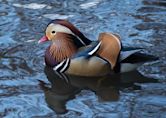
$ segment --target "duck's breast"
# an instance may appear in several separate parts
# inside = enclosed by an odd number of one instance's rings
[[[49,49],[48,47],[45,53],[45,62],[47,66],[53,67],[57,65],[58,63],[59,62],[55,62],[57,61],[52,57],[50,53]]]

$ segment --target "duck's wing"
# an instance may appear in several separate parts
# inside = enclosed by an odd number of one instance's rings
[[[119,73],[129,72],[135,70],[144,63],[148,61],[154,61],[158,59],[158,58],[152,55],[142,53],[141,50],[142,52],[142,48],[134,48],[126,47],[128,48],[123,47],[120,53],[118,63],[117,62],[115,69],[114,67],[115,72],[121,72]]]
[[[136,47],[132,47],[126,46],[122,46],[122,49],[120,50],[124,51],[128,51],[137,50],[142,50],[146,48]]]
[[[134,49],[136,50],[121,51],[119,59],[119,63],[118,65],[120,66],[119,70],[121,73],[125,72],[129,72],[135,70],[144,63],[148,61],[154,61],[158,59],[158,58],[152,55],[141,53],[141,49]]]
[[[126,47],[128,48],[123,48],[121,51],[119,58],[119,62],[122,63],[137,63],[149,61],[153,61],[158,59],[158,58],[152,55],[148,54],[141,53],[142,48],[130,48]]]
[[[101,45],[101,42],[97,41],[96,41],[94,42],[93,42],[89,45],[80,49],[72,58],[76,58],[80,57],[89,58],[94,55],[96,54],[96,53],[99,49]]]
[[[129,57],[136,53],[140,52],[142,50],[140,49],[136,49],[134,50],[121,50],[119,57],[119,62],[121,62],[125,60]]]

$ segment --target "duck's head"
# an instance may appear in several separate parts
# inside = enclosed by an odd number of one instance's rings
[[[56,20],[52,20],[48,25],[45,31],[45,36],[44,36],[37,42],[40,43],[48,41],[53,41],[59,39],[61,37],[63,37],[63,35],[69,35],[74,38],[72,38],[72,39],[75,44],[79,47],[87,45],[91,43],[91,41],[84,36],[75,26],[68,21],[66,20],[58,19],[54,19]]]

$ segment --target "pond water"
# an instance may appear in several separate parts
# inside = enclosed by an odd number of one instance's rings
[[[62,118],[66,117],[73,118],[81,117],[82,118],[134,118],[166,118],[166,45],[166,1],[164,0],[108,0],[80,0],[70,1],[66,0],[62,1],[58,0],[50,1],[42,0],[38,1],[32,0],[0,0],[0,107],[0,117],[9,118],[56,118],[54,117]],[[100,32],[108,31],[120,34],[124,46],[139,47],[145,48],[143,52],[160,57],[159,60],[143,64],[138,69],[131,72],[118,75],[90,78],[70,76],[60,76],[49,69],[44,67],[44,51],[49,44],[38,45],[37,41],[43,36],[45,28],[49,21],[56,18],[63,19],[67,19],[77,26],[82,31],[92,40],[96,40]]]

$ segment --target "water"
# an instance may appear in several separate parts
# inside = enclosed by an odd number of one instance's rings
[[[155,117],[166,118],[166,106],[165,108],[166,100],[166,48],[165,46],[166,42],[165,38],[166,34],[166,2],[163,0],[137,0],[133,1],[125,0],[121,1],[113,0],[86,0],[66,1],[62,2],[58,0],[54,1],[40,1],[0,0],[0,83],[0,117],[10,118],[13,117],[29,118],[46,117],[69,117],[73,118],[77,117],[86,118],[97,117],[108,118],[126,118],[130,117],[135,118],[148,118]],[[100,32],[108,31],[120,34],[124,46],[142,47],[145,48],[144,53],[149,53],[161,58],[157,61],[151,62],[145,64],[138,68],[138,71],[134,71],[126,74],[94,78],[88,78],[69,76],[61,77],[48,68],[44,68],[44,51],[49,44],[38,45],[37,42],[44,33],[45,28],[50,19],[54,19],[57,18],[65,18],[72,22],[92,40],[96,40]]]

